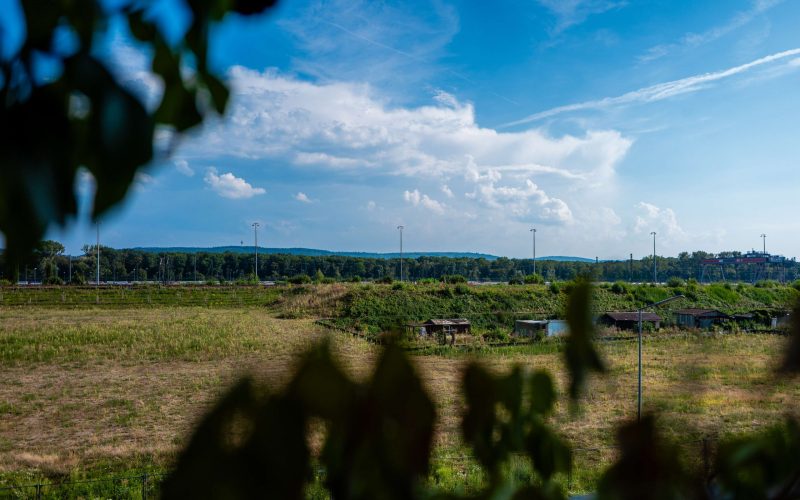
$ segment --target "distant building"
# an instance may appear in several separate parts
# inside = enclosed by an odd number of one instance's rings
[[[639,312],[609,312],[602,315],[598,318],[598,323],[607,326],[614,327],[621,330],[634,330],[638,328]],[[642,312],[642,322],[652,325],[658,331],[662,318],[656,314],[651,312]]]
[[[732,317],[718,310],[706,309],[682,309],[674,312],[678,326],[689,328],[698,328],[702,329],[709,328],[716,324],[720,324],[724,321],[731,320]]]
[[[454,318],[452,319],[430,319],[422,324],[421,326],[425,328],[427,334],[433,334],[440,332],[460,334],[465,333],[470,333],[471,328],[471,324],[469,320],[462,318]]]
[[[566,320],[516,320],[515,325],[514,334],[523,337],[551,337],[565,335],[568,333],[568,326]]]

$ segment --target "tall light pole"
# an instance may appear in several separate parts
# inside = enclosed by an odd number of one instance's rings
[[[100,278],[100,249],[99,226],[99,220],[96,225],[96,287],[99,286]]]
[[[254,240],[255,262],[255,272],[256,280],[258,283],[258,249],[257,230],[260,225],[258,222],[255,222],[251,224],[254,229]]]
[[[652,232],[650,233],[653,237],[653,284],[657,283],[657,277],[656,256],[656,232]]]
[[[530,231],[532,234],[532,244],[533,266],[533,273],[535,276],[536,272],[536,238],[535,238],[537,230],[535,228],[531,228]]]
[[[678,299],[686,298],[684,295],[676,295],[674,296],[644,307],[638,309],[638,381],[637,404],[637,422],[641,421],[642,405],[642,314],[644,309],[648,308],[654,308]]]
[[[763,246],[763,253],[766,254],[765,244],[765,240],[767,235],[762,233],[760,236],[762,238]]]
[[[396,227],[399,231],[400,235],[400,280],[402,283],[403,279],[403,232],[404,226],[400,225]]]

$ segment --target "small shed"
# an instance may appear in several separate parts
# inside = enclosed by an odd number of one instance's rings
[[[523,337],[551,337],[565,335],[568,331],[566,320],[515,320],[514,334]]]
[[[694,328],[709,328],[714,325],[732,319],[732,317],[720,311],[711,309],[682,309],[675,312],[676,323],[681,327]]]
[[[464,318],[453,318],[451,319],[430,319],[422,324],[428,334],[434,334],[438,332],[461,334],[470,332],[471,326],[470,321]]]
[[[614,327],[621,330],[635,330],[638,328],[639,314],[638,312],[609,312],[602,315],[598,318],[598,322],[603,325]],[[642,312],[642,322],[653,325],[654,329],[659,330],[662,318],[653,312]]]

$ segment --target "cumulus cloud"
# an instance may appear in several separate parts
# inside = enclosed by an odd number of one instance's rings
[[[306,194],[302,192],[298,192],[295,196],[294,198],[298,201],[305,203],[312,203],[312,201]]]
[[[443,214],[445,209],[445,205],[429,197],[428,195],[420,193],[416,188],[414,191],[410,191],[406,190],[404,193],[404,200],[414,206],[420,206],[438,214]]]
[[[188,162],[184,159],[175,159],[173,163],[177,171],[182,174],[188,177],[192,177],[195,173],[193,169],[189,166]]]
[[[480,201],[487,206],[491,208],[506,210],[518,218],[531,215],[535,218],[540,220],[564,223],[572,222],[573,218],[570,208],[563,200],[550,197],[530,179],[526,179],[523,186],[498,186],[495,181],[488,181],[479,183],[474,192],[466,196]]]
[[[439,177],[463,174],[470,165],[480,171],[496,168],[506,171],[516,170],[519,175],[555,176],[574,180],[606,178],[611,175],[632,144],[632,140],[613,130],[590,130],[583,134],[554,137],[539,129],[517,132],[502,132],[477,125],[473,104],[460,102],[452,95],[439,92],[431,104],[414,108],[392,107],[368,85],[341,82],[315,83],[284,76],[272,70],[260,72],[237,66],[231,69],[229,75],[233,91],[227,119],[206,126],[203,135],[191,143],[192,153],[200,157],[219,154],[251,159],[276,159],[300,167],[352,172],[368,171],[393,175]]]
[[[445,196],[449,198],[453,198],[454,194],[448,185],[447,186],[446,184],[441,186],[441,190],[445,195]]]
[[[638,214],[635,219],[634,228],[634,232],[639,233],[654,231],[659,234],[667,237],[671,239],[682,239],[686,237],[686,233],[679,224],[675,212],[670,208],[661,208],[655,205],[644,202],[639,202],[636,206]]]
[[[243,179],[236,176],[230,172],[219,175],[216,168],[210,167],[206,172],[204,179],[205,183],[213,190],[222,197],[232,199],[247,199],[257,195],[260,195],[266,192],[264,188],[254,187]]]

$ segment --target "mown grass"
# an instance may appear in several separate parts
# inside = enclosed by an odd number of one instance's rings
[[[304,317],[333,308],[348,309],[354,288],[370,295],[388,296],[391,289],[331,286],[323,287],[296,287],[292,293],[275,298],[270,307],[181,307],[148,305],[63,307],[56,305],[0,308],[0,485],[137,473],[141,470],[166,471],[199,417],[238,376],[249,372],[266,386],[277,387],[286,381],[299,354],[329,333]],[[753,431],[781,419],[786,412],[796,412],[800,391],[798,384],[773,377],[773,369],[786,340],[774,335],[673,334],[647,336],[644,345],[644,409],[658,412],[662,428],[669,437],[681,442],[689,461],[697,462],[699,440]],[[432,346],[411,355],[438,408],[435,456],[429,482],[442,491],[476,491],[484,480],[458,435],[463,402],[458,389],[464,364],[475,360],[500,373],[516,364],[552,372],[562,395],[567,385],[560,343],[552,341],[527,346],[495,347],[480,345],[467,349]],[[592,491],[600,474],[615,456],[614,432],[619,423],[636,415],[636,343],[627,341],[597,343],[609,369],[605,376],[592,378],[577,409],[561,396],[551,423],[576,447],[574,474],[559,479],[573,491]],[[334,349],[346,370],[357,380],[368,374],[379,348],[351,336],[334,334]],[[484,300],[491,307],[518,307],[516,295],[558,302],[558,296],[545,289],[508,287],[510,295],[497,299],[482,287],[459,297],[470,308]],[[529,464],[517,458],[510,465],[510,474],[522,480],[530,476]],[[100,486],[86,497],[115,496]],[[445,293],[433,287],[416,298]],[[325,495],[317,486],[308,492],[311,498]],[[751,287],[737,292],[743,297],[752,292]]]

